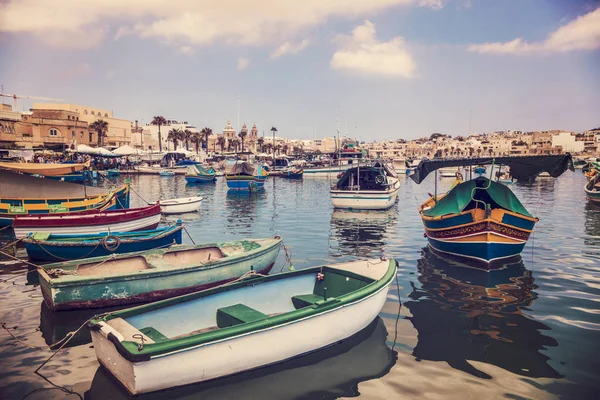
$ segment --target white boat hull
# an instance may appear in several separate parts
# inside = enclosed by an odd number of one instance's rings
[[[333,344],[349,337],[363,329],[376,318],[386,300],[389,285],[367,297],[328,312],[308,317],[304,319],[202,345],[188,349],[170,353],[141,362],[130,362],[120,355],[113,344],[107,339],[109,332],[121,339],[119,333],[105,323],[99,331],[91,331],[94,348],[99,361],[106,368],[134,395],[209,380],[276,363],[308,353]]]
[[[176,203],[166,203],[160,202],[161,213],[166,214],[176,214],[192,212],[197,212],[200,208],[203,200],[201,197],[194,200],[191,200],[195,198],[190,198],[188,202]],[[177,199],[183,201],[185,199]]]
[[[151,227],[156,227],[160,221],[160,214],[154,215],[135,220],[125,222],[86,226],[59,227],[55,226],[45,228],[43,227],[37,227],[34,229],[30,227],[20,228],[14,228],[15,237],[19,239],[26,236],[33,231],[42,233],[61,234],[97,234],[101,232],[127,232],[141,230]]]
[[[394,183],[392,189],[384,191],[340,190],[331,190],[331,197],[334,208],[343,209],[370,210],[384,210],[393,206],[397,198],[400,184],[398,180],[394,180]]]
[[[332,165],[332,166],[316,168],[304,168],[304,177],[330,177],[335,178],[338,174],[342,173],[351,168],[355,166],[354,164],[342,164],[344,165],[336,166]]]

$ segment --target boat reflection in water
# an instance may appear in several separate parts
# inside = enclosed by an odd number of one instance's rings
[[[418,342],[412,354],[418,359],[447,362],[452,367],[482,378],[492,378],[473,366],[469,361],[485,362],[523,376],[557,378],[561,376],[548,363],[549,357],[541,352],[549,347],[554,347],[559,344],[555,339],[542,333],[550,328],[526,315],[522,310],[532,305],[536,298],[534,279],[531,272],[525,268],[522,259],[506,265],[502,269],[489,272],[466,267],[461,264],[442,258],[425,249],[423,255],[418,264],[420,288],[413,286],[413,292],[409,295],[410,299],[406,304],[413,316],[409,318],[418,332]]]
[[[199,398],[230,399],[287,399],[314,398],[325,399],[358,395],[358,383],[386,375],[396,362],[398,354],[385,345],[388,334],[382,319],[378,317],[369,326],[341,343],[305,356],[271,366],[204,383],[191,385],[143,395],[136,396],[135,399],[195,399]],[[129,398],[127,392],[100,366],[94,376],[91,387],[85,394],[85,399],[120,399]]]
[[[384,211],[354,211],[334,209],[332,213],[331,224],[330,241],[334,241],[338,243],[339,249],[339,253],[357,256],[376,256],[381,255],[381,250],[386,243],[386,236],[388,228],[394,225],[397,217],[397,211],[394,206],[392,209]]]
[[[584,242],[586,246],[585,254],[594,258],[600,258],[600,204],[598,203],[586,202],[584,209],[584,219],[585,217],[584,225],[585,235]]]

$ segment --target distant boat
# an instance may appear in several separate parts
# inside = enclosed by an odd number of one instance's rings
[[[185,178],[188,183],[208,183],[216,181],[216,174],[213,168],[206,169],[201,165],[192,165],[188,167]]]
[[[392,160],[392,164],[394,171],[398,174],[408,174],[409,172],[409,168],[407,162],[405,158],[396,158]]]
[[[268,175],[267,173],[261,165],[253,164],[249,162],[238,161],[225,173],[226,184],[230,190],[247,191],[256,191],[264,189],[264,185]]]
[[[14,233],[17,238],[22,238],[33,232],[54,234],[97,234],[101,232],[125,232],[149,229],[155,229],[160,221],[160,205],[152,205],[147,207],[105,211],[90,211],[75,213],[30,215],[14,217],[13,226]]]
[[[381,210],[389,208],[394,204],[397,198],[400,185],[398,178],[385,164],[380,163],[376,163],[371,166],[354,167],[348,170],[342,175],[334,187],[330,191],[332,201],[334,208],[352,209],[361,210]]]
[[[177,296],[223,284],[238,278],[251,271],[266,274],[272,267],[277,257],[281,243],[280,237],[264,239],[254,239],[194,245],[180,245],[169,248],[91,258],[44,265],[39,271],[41,288],[44,300],[51,309],[58,310],[104,307],[152,301]]]
[[[98,234],[68,234],[30,233],[23,240],[29,259],[35,261],[50,261],[54,262],[72,260],[93,257],[105,256],[115,253],[127,253],[167,247],[174,244],[181,244],[183,226],[180,222],[175,225],[159,229],[133,232],[102,232]]]
[[[182,213],[195,212],[199,210],[201,206],[203,198],[199,196],[192,197],[180,198],[174,199],[160,200],[159,202],[162,214],[177,214]]]
[[[551,177],[550,173],[549,173],[545,171],[544,171],[540,173],[539,173],[538,177],[543,178],[551,178]]]
[[[290,179],[302,179],[304,170],[302,168],[290,166],[281,170],[281,174],[279,176]]]
[[[267,276],[254,277],[221,287],[105,315],[92,319],[88,325],[98,360],[130,393],[135,395],[213,379],[273,364],[309,353],[344,340],[365,328],[375,319],[385,303],[389,286],[396,275],[396,262],[392,259],[376,259],[313,267],[297,271]]]
[[[120,176],[121,172],[120,170],[116,169],[110,169],[108,170],[107,171],[107,176],[109,177],[113,177]]]
[[[446,167],[448,168],[440,168],[438,171],[438,175],[443,178],[449,177],[451,178],[455,178],[457,177],[457,173],[460,173],[460,168],[450,167]]]
[[[168,170],[161,170],[159,173],[160,176],[163,177],[170,177],[175,176],[175,172]]]
[[[11,225],[15,216],[42,215],[47,215],[59,213],[76,213],[94,210],[107,210],[129,208],[130,185],[124,185],[112,191],[94,187],[42,178],[0,170],[0,227]]]

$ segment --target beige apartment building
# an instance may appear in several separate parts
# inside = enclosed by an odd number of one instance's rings
[[[90,124],[100,119],[108,122],[108,131],[105,140],[105,146],[112,147],[117,147],[131,143],[131,121],[113,117],[112,111],[98,108],[74,104],[52,103],[34,103],[32,109],[33,113],[37,110],[48,110],[63,111],[73,113],[78,117],[79,121],[83,121]]]

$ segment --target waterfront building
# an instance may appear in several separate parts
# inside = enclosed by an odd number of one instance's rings
[[[101,119],[108,122],[108,127],[107,136],[104,140],[105,147],[119,147],[126,144],[130,145],[131,139],[131,121],[114,117],[112,111],[98,108],[75,104],[57,103],[34,103],[32,109],[33,113],[37,110],[46,110],[61,111],[75,114],[79,121],[83,121],[89,124]]]
[[[187,129],[192,132],[199,132],[197,128],[186,121],[180,121],[172,119],[166,119],[166,124],[160,126],[161,138],[163,151],[172,150],[173,146],[172,142],[168,140],[168,132],[174,129],[178,129],[183,131]],[[159,127],[150,123],[143,126],[144,131],[150,132],[150,140],[156,144],[152,147],[154,150],[158,150],[158,137]],[[188,142],[190,152],[194,148],[191,142]],[[177,148],[185,148],[185,143],[184,143]]]
[[[63,110],[37,108],[30,112],[20,113],[12,111],[12,107],[4,104],[0,110],[0,147],[14,147],[29,148],[40,147],[60,150],[70,148],[74,148],[79,144],[93,145],[97,143],[97,133],[89,130],[88,122],[80,120],[78,112]]]
[[[561,148],[563,152],[580,153],[584,151],[584,141],[577,141],[577,134],[572,132],[562,131],[552,136],[552,147],[557,148]]]

